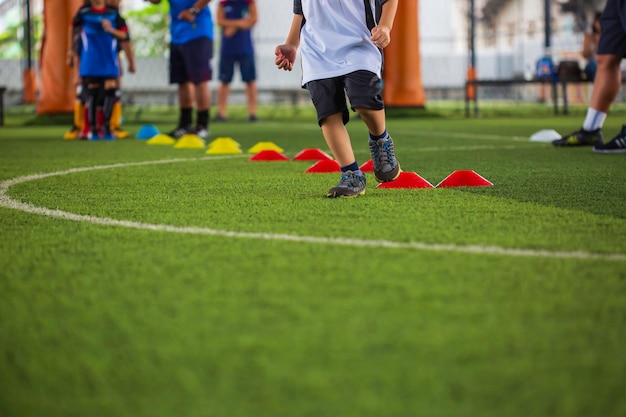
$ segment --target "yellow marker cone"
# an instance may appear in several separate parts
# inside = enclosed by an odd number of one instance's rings
[[[219,142],[219,143],[211,145],[205,154],[211,154],[215,155],[222,154],[239,154],[243,153],[241,149],[235,143],[225,142]]]
[[[254,154],[258,153],[262,151],[269,150],[275,151],[281,153],[283,152],[283,149],[278,146],[272,142],[259,142],[249,149],[247,153]]]
[[[229,137],[218,137],[212,141],[208,144],[209,148],[227,145],[229,146],[233,146],[240,149],[241,145],[240,144]]]
[[[176,140],[165,134],[159,134],[146,141],[146,144],[151,145],[174,145],[176,142]]]
[[[174,148],[181,149],[200,149],[205,147],[205,141],[198,136],[194,134],[185,134],[176,141]]]

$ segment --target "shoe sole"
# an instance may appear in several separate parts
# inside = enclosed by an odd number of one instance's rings
[[[399,177],[402,172],[402,170],[398,164],[398,171],[395,176],[391,179],[386,179],[388,180],[382,179],[380,179],[376,174],[374,175],[377,182],[381,183],[390,182],[394,181],[399,178]]]
[[[365,191],[363,191],[361,192],[356,194],[350,195],[344,195],[335,193],[333,194],[327,194],[326,197],[331,199],[338,198],[354,198],[356,197],[365,195]]]
[[[595,149],[594,147],[593,151],[594,153],[605,154],[621,154],[626,153],[626,149],[609,150],[599,149]]]
[[[556,147],[576,147],[593,146],[597,144],[595,142],[591,143],[554,143],[553,141],[552,145]]]

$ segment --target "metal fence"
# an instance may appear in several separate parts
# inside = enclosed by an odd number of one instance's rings
[[[544,40],[541,36],[543,21],[541,3],[545,0],[502,0],[502,7],[497,16],[490,15],[489,20],[478,9],[477,52],[477,68],[479,79],[527,79],[533,76],[535,62],[544,52]],[[467,0],[443,0],[435,2],[421,0],[420,5],[420,42],[422,66],[421,70],[427,101],[431,105],[441,101],[460,101],[464,99],[466,75],[469,60],[468,35]],[[259,20],[253,31],[257,61],[260,102],[295,101],[304,99],[299,87],[300,73],[298,67],[292,72],[278,71],[274,65],[274,47],[285,40],[292,18],[291,1],[258,0]],[[168,57],[137,56],[137,74],[125,74],[123,80],[123,100],[136,104],[173,104],[175,100],[175,87],[168,84]],[[577,22],[580,14],[561,10],[558,5],[563,2],[554,2],[552,50],[555,59],[579,59],[584,26]],[[8,87],[4,101],[9,105],[21,103],[23,59],[0,59],[0,84]],[[533,102],[548,99],[544,91],[536,86],[521,86],[514,89],[478,89],[482,100],[486,99]],[[573,90],[569,96],[574,104],[588,101],[590,85]],[[232,103],[243,102],[243,85],[236,74],[232,87]],[[136,22],[128,18],[132,33],[142,33]],[[483,8],[495,1],[479,1]],[[218,83],[212,80],[211,88],[216,91]],[[63,57],[58,57],[58,65],[65,65]],[[219,36],[216,36],[216,51],[219,47]],[[217,67],[217,57],[213,62],[213,68]],[[216,8],[217,2],[211,2],[211,7]],[[123,13],[131,11],[128,5]]]

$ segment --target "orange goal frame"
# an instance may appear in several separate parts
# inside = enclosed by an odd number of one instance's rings
[[[69,31],[72,18],[82,4],[82,0],[44,0],[44,38],[42,44],[40,60],[40,92],[36,108],[37,114],[71,113],[74,107],[75,91],[74,81],[76,69],[67,66],[66,57],[69,47]],[[391,37],[392,41],[385,50],[385,65],[383,77],[383,97],[387,107],[425,107],[425,94],[423,88],[419,44],[419,35],[418,20],[419,4],[418,0],[400,0]]]

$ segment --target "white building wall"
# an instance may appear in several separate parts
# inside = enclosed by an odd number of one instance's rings
[[[544,0],[510,0],[498,15],[492,32],[480,23],[480,12],[485,0],[476,0],[477,23],[476,38],[477,70],[480,79],[493,79],[528,78],[532,77],[536,60],[544,53]],[[469,45],[468,0],[419,0],[419,28],[423,83],[426,88],[463,86],[469,61]],[[274,47],[283,42],[288,32],[292,16],[292,0],[257,0],[260,20],[253,30],[256,49],[260,89],[298,89],[301,73],[298,64],[292,72],[277,71],[274,64]],[[173,89],[167,82],[167,62],[165,58],[148,58],[138,60],[138,74],[125,76],[125,89],[136,89]],[[572,18],[558,13],[556,1],[553,12],[553,56],[556,62],[573,57],[581,47],[582,35],[574,32]],[[126,11],[147,5],[141,0],[124,0],[123,4]],[[13,71],[0,64],[0,73],[5,80]],[[236,76],[233,89],[242,89],[243,85]],[[218,1],[213,0],[210,5],[214,12]],[[40,8],[42,0],[33,0]],[[22,81],[17,76],[14,86]],[[217,68],[217,58],[212,64]],[[215,80],[211,87],[218,86]],[[219,44],[219,35],[215,40]]]

